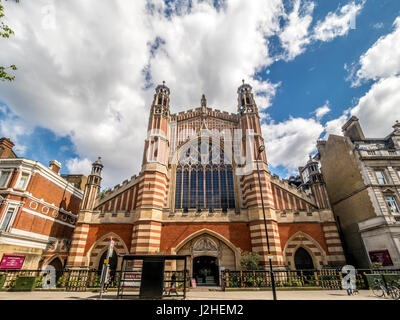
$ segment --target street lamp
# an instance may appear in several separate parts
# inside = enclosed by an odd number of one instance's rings
[[[271,281],[272,285],[273,297],[274,300],[277,300],[276,295],[275,282],[272,265],[272,256],[270,251],[270,247],[268,234],[267,227],[265,212],[263,196],[262,189],[260,173],[258,161],[259,161],[261,153],[265,151],[265,146],[261,145],[258,149],[257,161],[256,162],[257,166],[257,170],[259,183],[260,191],[262,206],[264,222],[267,244],[268,253],[269,267],[270,265]]]

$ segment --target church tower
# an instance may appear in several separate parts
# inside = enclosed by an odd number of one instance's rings
[[[276,266],[280,266],[284,265],[279,235],[278,224],[275,214],[270,174],[267,161],[266,151],[259,152],[260,147],[264,146],[264,141],[262,135],[258,108],[255,101],[251,86],[243,81],[243,83],[238,89],[238,108],[239,124],[242,131],[242,153],[245,153],[246,162],[245,166],[252,169],[245,169],[245,175],[241,175],[242,192],[244,205],[248,208],[250,224],[249,222],[252,246],[252,250],[260,255],[262,259],[261,263],[267,266],[268,262],[268,252],[262,207],[262,197],[264,204],[270,247],[270,252],[273,256],[272,263]],[[262,190],[261,194],[259,185],[257,169],[257,161],[260,171]]]
[[[93,210],[95,201],[100,189],[102,179],[101,174],[103,167],[102,161],[100,156],[92,165],[92,169],[91,173],[88,178],[87,182],[85,186],[84,194],[81,205],[81,210],[86,210],[88,211]]]
[[[148,127],[148,137],[145,142],[145,147],[141,173],[140,178],[137,205],[138,221],[134,224],[132,232],[131,253],[136,254],[146,254],[160,251],[161,224],[163,208],[167,205],[167,199],[169,183],[168,167],[169,147],[170,95],[170,90],[164,83],[156,87],[153,101],[150,112]]]
[[[102,177],[101,176],[103,166],[100,156],[92,165],[92,170],[86,183],[84,193],[78,218],[72,239],[66,266],[68,268],[81,268],[86,266],[85,260],[84,249],[86,245],[89,232],[89,225],[88,223],[91,219],[93,208],[94,210],[95,201],[100,189]]]

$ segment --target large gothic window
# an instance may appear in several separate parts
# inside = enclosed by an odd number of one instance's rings
[[[180,162],[176,170],[175,208],[186,211],[190,208],[200,210],[206,208],[211,210],[216,209],[221,209],[224,211],[235,208],[233,173],[233,166],[224,164],[224,155],[222,150],[214,150],[210,144],[208,153],[204,162],[204,150],[204,146],[198,144],[198,155],[193,155],[188,149],[186,160]],[[215,160],[219,158],[219,163]],[[193,161],[194,158],[198,161]]]

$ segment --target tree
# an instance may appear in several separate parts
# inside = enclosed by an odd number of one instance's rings
[[[258,270],[259,263],[260,259],[260,257],[257,253],[249,252],[248,252],[243,254],[241,259],[240,261],[240,265],[246,270]]]
[[[14,65],[7,66],[9,67],[0,66],[0,80],[3,81],[13,81],[15,78],[15,76],[7,74],[9,70],[17,71],[17,67]],[[0,22],[0,36],[4,38],[8,38],[15,33],[14,32],[8,25],[7,26],[4,22]],[[5,16],[4,12],[4,8],[1,2],[3,0],[0,0],[0,19],[4,17]],[[13,0],[18,4],[19,0]]]

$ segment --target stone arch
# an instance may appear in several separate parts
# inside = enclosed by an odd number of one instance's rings
[[[174,164],[178,164],[179,160],[183,153],[186,153],[188,148],[192,148],[193,144],[197,144],[201,140],[203,136],[209,137],[211,139],[220,139],[224,136],[220,133],[216,134],[213,130],[208,130],[207,128],[207,135],[202,135],[203,132],[201,130],[191,137],[190,138],[186,137],[186,140],[180,144],[176,146],[175,152],[172,159],[172,163]],[[225,152],[225,141],[219,145],[219,147],[220,151]],[[228,159],[232,162],[230,163],[232,166],[235,160],[233,156],[233,150],[230,159]],[[225,156],[227,156],[226,153]]]
[[[318,242],[309,235],[303,232],[299,231],[290,237],[285,246],[284,253],[285,264],[289,266],[290,269],[294,270],[296,269],[295,265],[294,256],[297,250],[301,247],[307,251],[310,255],[313,261],[314,267],[317,269],[321,269],[323,265],[327,265],[327,260],[326,253],[323,249]]]
[[[57,254],[50,255],[46,255],[45,259],[41,264],[41,268],[45,268],[47,265],[51,264],[54,260],[58,259],[63,267],[64,267],[65,261],[67,257],[65,253],[55,253]]]
[[[108,248],[109,242],[110,237],[112,237],[114,242],[114,250],[117,255],[128,254],[129,251],[125,243],[120,236],[113,232],[110,232],[103,236],[95,242],[87,253],[86,257],[88,262],[89,268],[94,268],[95,270],[98,266],[102,255]],[[118,260],[117,269],[120,269],[121,265],[121,260],[119,257]]]
[[[173,254],[180,254],[182,250],[188,251],[188,248],[193,248],[203,239],[209,239],[218,247],[218,251],[212,250],[200,253],[201,252],[190,251],[185,254],[190,254],[194,257],[203,255],[207,255],[216,257],[221,258],[228,258],[223,255],[229,254],[229,250],[232,252],[233,260],[229,268],[232,269],[239,269],[240,263],[241,250],[231,243],[228,239],[216,232],[208,229],[204,228],[193,233],[180,242],[176,247],[171,250]],[[191,268],[191,265],[188,266]],[[221,266],[228,267],[223,265]]]

